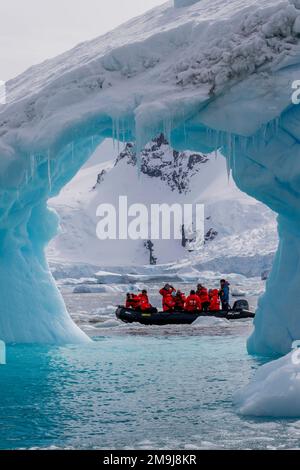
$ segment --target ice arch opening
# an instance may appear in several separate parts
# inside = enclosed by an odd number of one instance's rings
[[[153,110],[150,105],[137,107],[134,113],[113,118],[107,114],[86,116],[81,120],[68,126],[62,130],[58,127],[47,147],[43,149],[30,143],[30,147],[17,148],[1,169],[1,256],[0,277],[2,292],[0,335],[6,342],[33,342],[37,341],[55,343],[86,341],[87,337],[77,328],[68,315],[63,301],[50,274],[44,252],[46,246],[57,230],[57,217],[47,206],[47,200],[57,194],[89,158],[104,138],[113,137],[123,141],[135,139],[140,147],[160,131],[166,132],[174,148],[210,152],[219,148],[227,159],[228,168],[240,189],[266,204],[278,213],[280,243],[265,295],[261,298],[255,322],[255,330],[248,343],[249,351],[266,355],[280,354],[289,351],[292,341],[300,337],[300,322],[294,300],[297,296],[300,276],[300,158],[300,124],[300,107],[292,106],[287,108],[278,119],[271,120],[256,131],[247,135],[237,123],[242,107],[237,112],[231,109],[234,127],[240,132],[216,129],[208,124],[216,119],[216,108],[204,106],[199,113],[193,106],[185,110],[184,117],[176,116],[172,108],[168,118],[166,109]],[[288,296],[278,295],[278,286],[285,292]]]
[[[71,51],[28,71],[9,84],[9,103],[0,113],[0,280],[1,292],[0,315],[0,337],[6,341],[30,342],[35,341],[49,342],[86,341],[86,337],[71,321],[50,274],[44,254],[45,245],[56,232],[57,218],[47,207],[47,200],[58,193],[85,162],[104,137],[136,140],[138,150],[160,132],[164,132],[174,147],[208,152],[219,148],[227,159],[228,167],[239,187],[278,213],[280,244],[266,293],[260,301],[254,332],[248,343],[249,351],[266,355],[282,354],[289,351],[292,341],[300,338],[299,312],[295,301],[300,281],[299,262],[300,250],[299,231],[300,225],[299,108],[291,105],[291,82],[300,78],[299,2],[295,0],[265,0],[258,5],[257,0],[240,1],[200,0],[191,8],[176,8],[169,2],[99,39],[79,45]],[[278,295],[279,287],[286,295]]]

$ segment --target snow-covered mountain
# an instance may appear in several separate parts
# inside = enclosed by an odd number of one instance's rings
[[[184,248],[180,240],[162,240],[154,242],[154,253],[158,264],[188,262],[199,270],[210,270],[220,272],[237,272],[248,276],[259,275],[265,270],[270,269],[273,255],[277,245],[277,237],[274,214],[261,204],[238,190],[232,180],[227,178],[225,158],[218,154],[204,154],[187,151],[179,152],[172,149],[162,133],[150,142],[141,153],[139,163],[133,143],[128,143],[119,150],[112,145],[103,144],[92,159],[63,190],[59,196],[51,200],[51,206],[59,213],[61,220],[61,233],[50,244],[48,254],[51,262],[81,263],[102,266],[120,266],[145,265],[149,263],[149,253],[142,240],[110,240],[100,241],[96,236],[96,227],[97,223],[96,210],[100,203],[112,204],[117,208],[119,195],[127,195],[129,204],[142,203],[148,206],[152,203],[205,203],[205,246],[192,251],[190,245]]]

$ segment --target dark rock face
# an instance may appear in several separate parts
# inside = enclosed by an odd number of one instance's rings
[[[170,187],[172,191],[176,191],[180,194],[187,194],[190,189],[190,180],[199,170],[200,166],[209,161],[206,155],[187,152],[179,152],[171,148],[167,140],[162,133],[157,138],[153,139],[145,148],[141,153],[138,160],[133,143],[127,143],[125,149],[121,152],[116,161],[115,166],[122,160],[126,159],[128,164],[140,167],[140,171],[144,174],[154,178],[158,178],[166,183]]]
[[[115,162],[115,167],[122,161],[140,170],[141,173],[151,178],[157,178],[162,181],[175,193],[186,195],[191,191],[190,187],[192,178],[201,171],[202,166],[206,164],[209,160],[208,156],[204,154],[187,151],[183,152],[178,152],[172,148],[163,133],[162,133],[146,145],[138,157],[133,142],[128,142],[123,150],[118,156]],[[218,232],[213,228],[213,222],[210,217],[206,217],[206,228],[205,243],[212,242],[218,236]],[[181,245],[189,251],[193,251],[191,247],[194,241],[195,233],[186,233],[184,225],[182,227],[182,236]],[[105,177],[106,172],[104,169],[97,177],[97,182],[93,189],[102,182]],[[151,253],[150,246],[146,247],[150,254],[150,264],[155,264],[156,260],[155,256]]]
[[[212,241],[217,237],[218,233],[217,231],[212,228],[210,228],[207,232],[205,236],[205,243],[210,242],[208,241]]]
[[[102,170],[97,176],[97,181],[94,187],[93,186],[93,190],[96,189],[97,185],[101,184],[101,183],[104,179],[104,177],[107,172],[104,170]]]

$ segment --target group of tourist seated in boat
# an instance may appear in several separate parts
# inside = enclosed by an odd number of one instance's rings
[[[207,312],[220,310],[220,304],[222,304],[222,310],[228,311],[230,309],[229,302],[229,284],[224,278],[220,282],[220,290],[216,289],[211,289],[209,290],[201,284],[198,285],[196,290],[191,290],[189,295],[187,296],[179,289],[176,290],[172,285],[166,284],[159,292],[162,297],[162,307],[164,312],[180,311],[189,312],[202,311]],[[147,291],[143,289],[140,294],[127,293],[126,308],[131,308],[135,310],[147,312],[153,312],[157,310],[150,304]]]

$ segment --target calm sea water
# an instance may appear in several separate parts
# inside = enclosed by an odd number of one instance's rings
[[[300,420],[277,420],[247,419],[237,415],[232,404],[232,394],[246,382],[262,362],[247,355],[245,348],[246,338],[251,329],[251,322],[247,321],[231,324],[227,322],[204,323],[197,326],[171,327],[164,328],[120,325],[114,322],[110,306],[111,298],[102,299],[100,314],[96,304],[97,296],[78,297],[73,313],[78,322],[94,337],[95,341],[88,346],[49,347],[17,345],[7,347],[8,365],[0,367],[0,449],[31,448],[104,448],[115,449],[166,448],[171,449],[222,448],[229,449],[292,448],[300,446]],[[75,301],[75,297],[65,293],[68,306]]]

